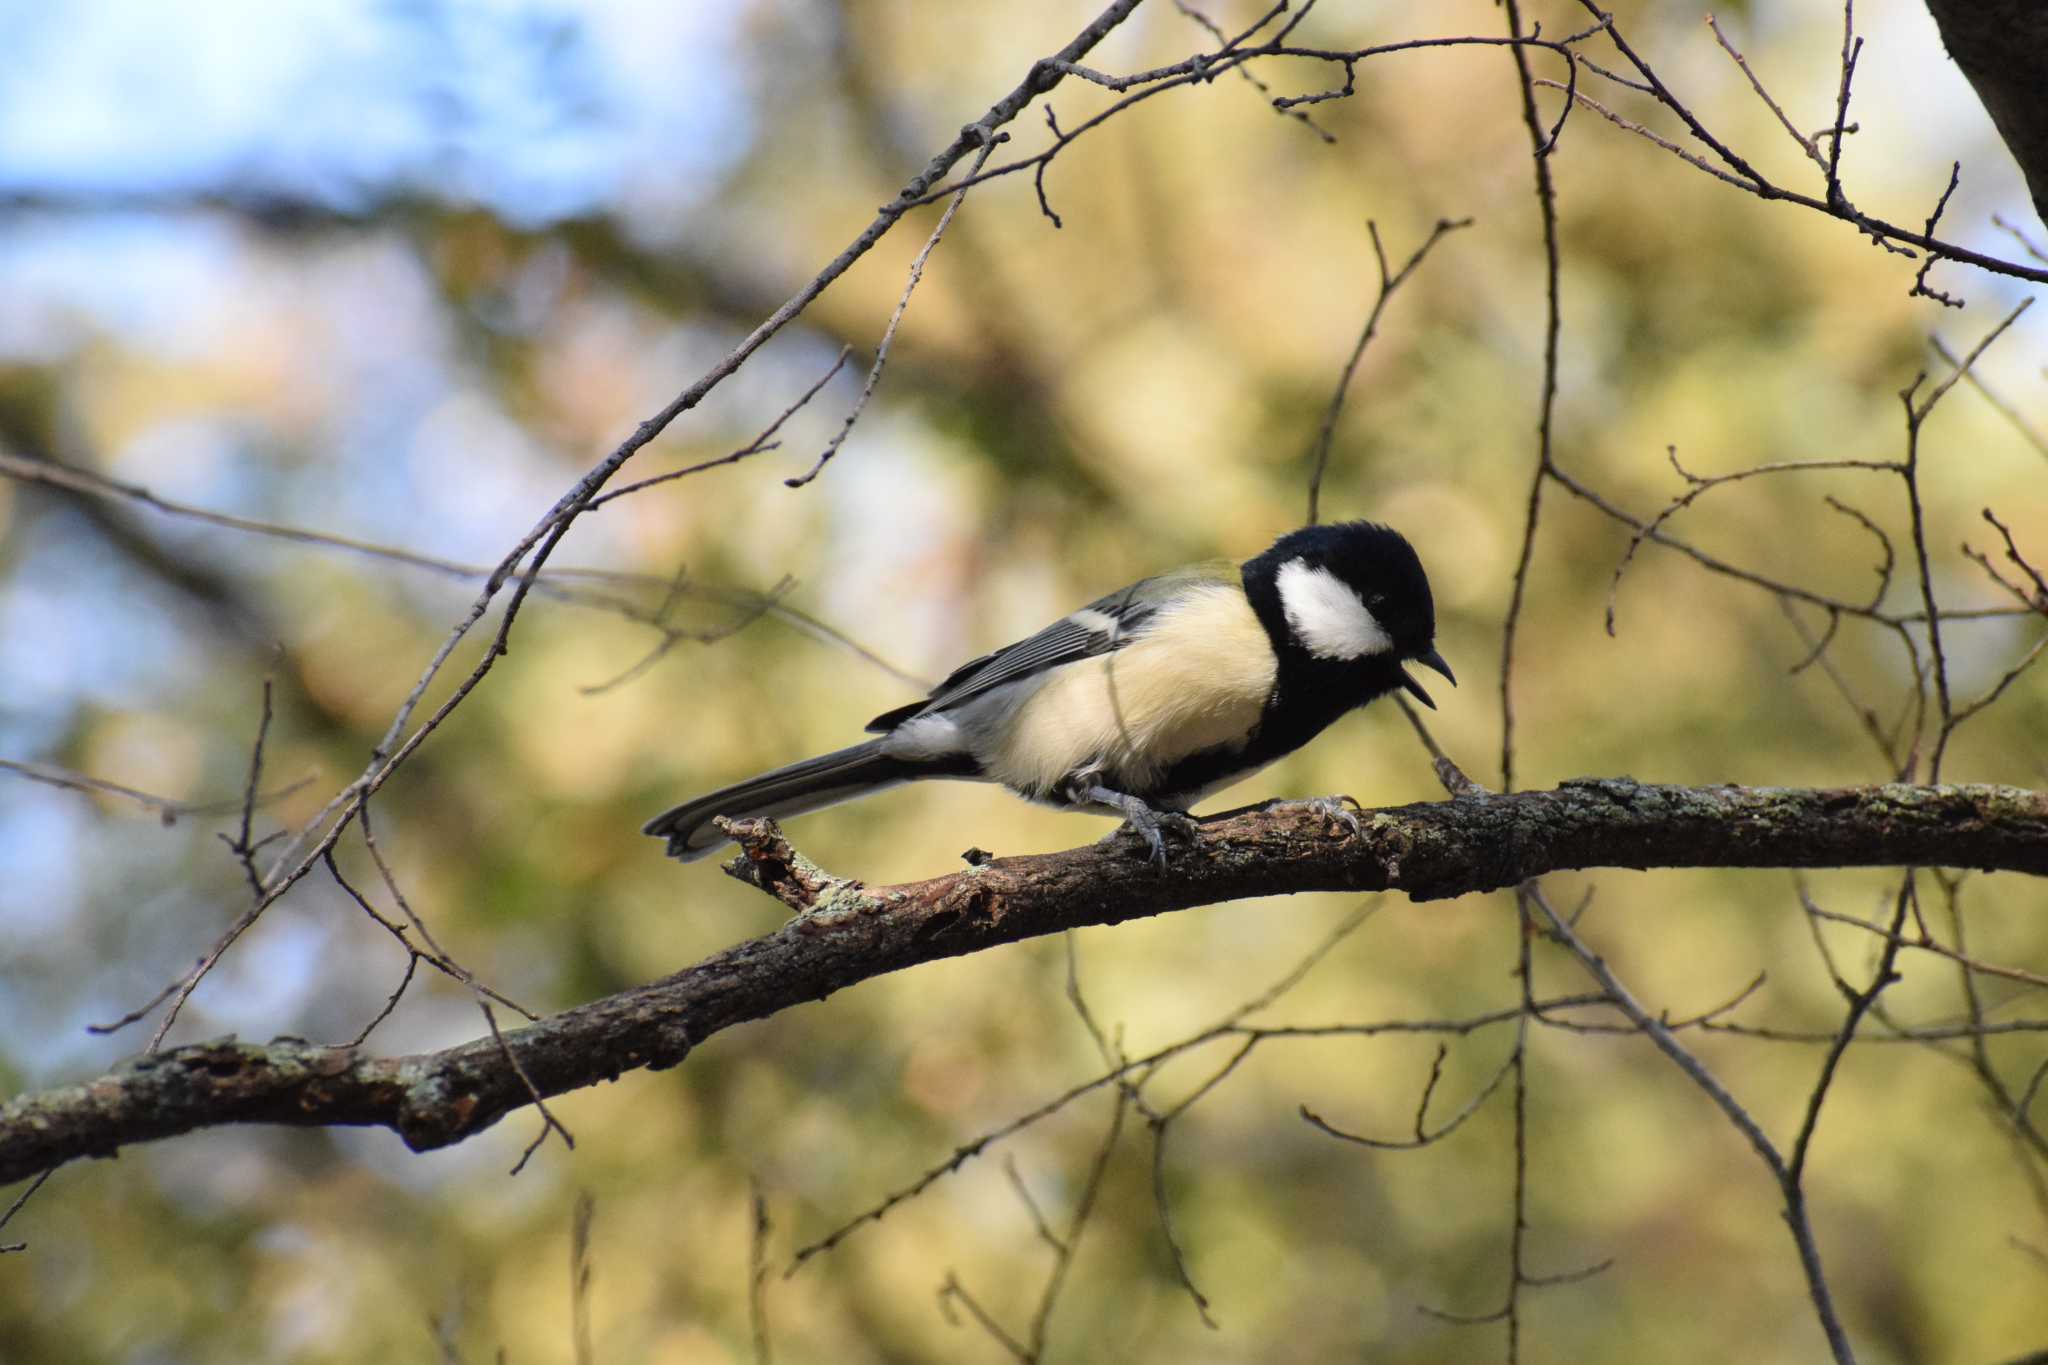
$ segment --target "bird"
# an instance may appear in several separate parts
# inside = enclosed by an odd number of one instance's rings
[[[1436,703],[1403,665],[1418,664],[1457,682],[1435,643],[1435,612],[1428,579],[1413,546],[1397,531],[1365,520],[1313,525],[1290,532],[1244,564],[1199,565],[1141,580],[1075,611],[1032,635],[959,666],[923,699],[885,712],[867,723],[867,741],[768,772],[678,805],[647,822],[643,832],[666,840],[667,854],[688,863],[731,842],[714,818],[791,817],[864,796],[905,782],[939,778],[999,783],[1029,801],[1120,816],[1163,867],[1166,832],[1192,837],[1191,805],[1304,746],[1347,712],[1401,689],[1432,710]]]

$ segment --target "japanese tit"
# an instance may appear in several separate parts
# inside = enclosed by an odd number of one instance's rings
[[[942,778],[998,782],[1033,802],[1119,814],[1164,858],[1161,826],[1188,827],[1187,807],[1303,746],[1345,713],[1400,688],[1433,709],[1434,702],[1402,665],[1413,661],[1456,681],[1436,647],[1433,602],[1424,570],[1408,540],[1384,525],[1350,522],[1297,529],[1245,564],[1201,567],[1146,579],[1085,606],[1029,637],[960,666],[925,698],[875,717],[868,742],[786,766],[675,807],[644,826],[680,861],[702,858],[728,842],[712,819],[798,815],[915,779]]]

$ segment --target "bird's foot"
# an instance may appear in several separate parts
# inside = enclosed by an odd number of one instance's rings
[[[1148,861],[1163,870],[1167,862],[1166,837],[1169,832],[1191,845],[1199,833],[1199,821],[1183,811],[1152,807],[1140,798],[1097,786],[1069,790],[1069,797],[1079,803],[1107,807],[1124,815],[1125,825],[1111,834],[1110,839],[1121,837],[1128,831],[1143,839],[1148,849]]]
[[[1199,830],[1199,821],[1183,812],[1142,807],[1125,811],[1125,824],[1111,837],[1118,837],[1128,831],[1141,837],[1149,848],[1148,861],[1163,870],[1168,862],[1164,838],[1168,832],[1190,845],[1196,840]]]
[[[1302,810],[1321,818],[1326,826],[1332,824],[1342,825],[1352,836],[1362,833],[1362,826],[1358,813],[1364,808],[1354,797],[1347,795],[1335,795],[1300,800],[1280,800],[1270,803],[1266,810]]]

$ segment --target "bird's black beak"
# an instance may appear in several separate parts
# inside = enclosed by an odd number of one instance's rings
[[[1427,654],[1416,656],[1413,661],[1433,670],[1456,686],[1456,680],[1451,668],[1436,649],[1432,648]],[[1433,700],[1418,682],[1403,670],[1402,675],[1402,686],[1425,706],[1436,710]]]

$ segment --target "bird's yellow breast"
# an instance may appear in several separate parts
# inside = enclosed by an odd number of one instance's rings
[[[1203,750],[1242,743],[1253,732],[1276,681],[1277,662],[1265,632],[1240,588],[1232,585],[1204,583],[1163,608],[1142,636],[1118,651],[1062,667],[1024,704],[1015,724],[984,762],[988,776],[1029,794],[1047,796],[1067,775],[1088,768],[1099,769],[1103,784],[1125,792],[1149,790],[1172,762]]]

